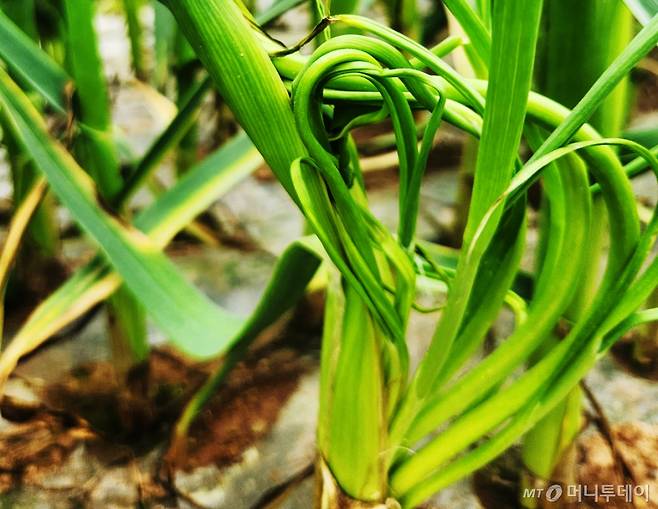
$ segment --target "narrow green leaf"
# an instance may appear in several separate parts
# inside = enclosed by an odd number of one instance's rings
[[[0,8],[8,18],[12,20],[28,37],[37,42],[39,38],[36,15],[37,15],[36,6],[36,0],[25,0],[18,2],[11,0],[0,0]]]
[[[648,24],[655,15],[658,14],[658,0],[624,0],[625,3],[639,22],[644,25]]]
[[[455,342],[455,347],[442,371],[438,376],[435,386],[445,380],[466,362],[485,338],[492,324],[499,314],[500,308],[517,274],[520,261],[524,251],[526,235],[525,200],[520,200],[508,214],[504,215],[499,228],[481,261],[465,315],[469,317],[461,327]]]
[[[151,4],[154,12],[154,56],[155,62],[153,76],[153,84],[159,90],[164,90],[168,79],[169,66],[176,29],[176,25],[175,20],[167,8],[159,0],[151,0]]]
[[[290,106],[288,93],[268,55],[261,45],[249,23],[236,3],[232,1],[208,0],[177,0],[166,2],[174,14],[182,30],[213,79],[222,96],[278,178],[289,194],[295,198],[290,175],[290,166],[297,158],[306,156],[306,150],[298,134]]]
[[[62,113],[66,112],[68,108],[67,89],[71,81],[68,75],[53,61],[24,33],[0,9],[0,56],[13,72],[45,97],[52,106]]]
[[[208,207],[216,198],[224,193],[262,164],[262,157],[244,134],[230,142],[192,169],[169,190],[159,197],[136,217],[135,223],[159,248],[163,248],[177,233],[197,215]],[[100,255],[79,270],[62,286],[37,307],[0,357],[0,385],[9,375],[21,357],[36,348],[52,335],[81,316],[95,305],[107,298],[122,285],[121,279],[108,265]]]
[[[66,17],[67,35],[67,56],[66,64],[75,81],[76,93],[79,104],[80,113],[89,127],[103,131],[107,129],[111,123],[108,106],[109,102],[108,93],[97,45],[97,39],[93,24],[95,5],[91,0],[64,0],[63,4]]]
[[[174,266],[146,236],[119,223],[117,219],[104,212],[95,197],[93,185],[84,173],[62,148],[50,139],[43,123],[29,102],[4,71],[0,70],[0,100],[2,112],[32,155],[36,164],[45,174],[53,190],[79,223],[103,249],[104,253],[125,279],[127,286],[141,301],[154,319],[183,351],[199,356],[211,356],[225,350],[240,325],[241,321],[215,305],[185,280]]]
[[[484,63],[488,64],[491,58],[491,36],[487,27],[470,4],[468,0],[442,0],[446,6],[455,17],[469,38],[470,42],[477,53]]]
[[[472,198],[464,239],[464,247],[457,269],[457,277],[451,291],[445,311],[442,315],[427,353],[417,373],[417,396],[422,398],[432,388],[435,379],[451,349],[464,315],[477,273],[478,263],[484,252],[471,252],[474,234],[489,207],[505,189],[512,176],[524,122],[528,95],[530,88],[541,7],[541,1],[527,1],[515,0],[495,4],[493,20],[493,42],[490,75],[481,141],[476,166]],[[487,228],[486,237],[491,238],[502,215],[498,214]]]
[[[538,90],[543,94],[572,109],[588,91],[603,72],[631,41],[634,27],[632,17],[624,5],[618,0],[582,0],[575,5],[571,0],[553,0],[548,2],[544,12],[545,35],[538,57]],[[627,77],[621,81],[587,121],[604,136],[617,136],[626,123],[630,104],[629,97],[629,81]]]
[[[183,138],[197,119],[202,101],[210,89],[212,84],[210,79],[206,78],[194,86],[190,92],[188,100],[184,102],[177,114],[164,131],[158,137],[141,159],[121,190],[116,197],[115,203],[118,208],[125,206],[142,185],[147,181],[149,176],[156,170],[169,150],[175,147]]]
[[[114,366],[118,373],[126,374],[138,364],[147,360],[150,348],[147,330],[146,313],[144,308],[134,294],[129,291],[126,286],[122,286],[109,298],[107,308],[108,330]]]
[[[140,0],[123,0],[124,9],[128,30],[128,34],[130,42],[131,58],[132,67],[136,77],[141,80],[145,80],[147,75],[145,66],[144,57],[143,38],[144,40],[143,30],[139,16],[139,12],[141,4]]]
[[[293,242],[278,259],[272,275],[256,307],[249,317],[233,342],[234,346],[228,352],[221,367],[215,371],[189,401],[176,425],[175,436],[180,439],[185,437],[193,420],[224,381],[237,362],[242,359],[250,346],[260,333],[275,322],[301,299],[308,285],[325,255],[316,238],[306,237]]]
[[[360,6],[361,0],[328,0],[329,14],[348,14],[357,13]]]
[[[66,63],[75,84],[74,112],[81,120],[84,126],[76,140],[75,150],[79,160],[93,178],[103,198],[112,201],[123,183],[119,171],[118,155],[112,137],[112,129],[108,91],[97,45],[97,39],[93,23],[95,4],[92,0],[63,0],[67,30],[67,42]]]
[[[636,35],[628,46],[617,57],[611,65],[604,71],[584,97],[579,101],[565,121],[552,133],[539,150],[536,151],[533,157],[537,158],[542,156],[567,142],[590,117],[601,103],[619,83],[635,66],[658,42],[658,16],[654,16],[640,32]]]

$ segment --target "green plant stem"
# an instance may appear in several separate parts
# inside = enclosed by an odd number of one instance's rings
[[[126,206],[134,195],[158,167],[159,163],[163,160],[168,151],[177,145],[194,123],[198,117],[200,106],[204,98],[212,86],[211,80],[206,78],[195,85],[182,105],[177,115],[151,146],[141,159],[121,190],[118,194],[114,205],[120,209]]]
[[[113,139],[111,113],[108,92],[93,26],[94,4],[88,0],[65,0],[64,4],[67,22],[68,46],[67,61],[76,86],[77,114],[84,126],[75,142],[76,155],[83,168],[88,168],[97,185],[101,197],[113,205],[123,185],[116,146]],[[108,303],[108,330],[113,353],[118,383],[126,382],[128,372],[135,366],[143,362],[149,350],[146,328],[146,314],[139,302],[126,288],[122,288]],[[125,5],[133,51],[133,62],[136,72],[140,72],[141,59],[135,60],[141,51],[137,14],[138,3],[128,0]]]
[[[42,268],[52,264],[59,248],[59,234],[53,197],[46,194],[40,201],[37,209],[31,214],[26,233],[18,249],[14,273],[16,286],[30,289],[36,276]],[[11,132],[7,125],[3,125],[3,142],[7,150],[13,189],[13,199],[16,206],[29,198],[39,179],[38,171]],[[32,46],[40,40],[36,21],[36,6],[34,0],[27,0],[23,2],[2,2],[4,14],[0,13],[0,31],[4,30],[2,25],[6,24],[9,33],[3,33],[1,37],[18,37]],[[29,86],[30,81],[25,69],[20,64],[10,66],[13,75],[22,83]],[[4,15],[13,21],[18,26],[12,27]],[[29,59],[34,56],[23,52],[23,56]],[[16,56],[21,50],[14,48]],[[3,299],[5,290],[3,286]]]
[[[140,0],[123,0],[124,9],[128,30],[128,34],[130,42],[131,59],[133,70],[138,80],[147,81],[147,72],[144,57],[143,31],[139,15],[141,4]]]
[[[119,171],[119,161],[112,137],[112,130],[108,92],[98,51],[96,35],[94,31],[93,22],[95,4],[90,0],[65,0],[63,5],[66,17],[67,35],[67,65],[75,84],[74,111],[86,127],[82,129],[75,141],[75,149],[79,159],[97,184],[99,191],[103,198],[111,202],[121,187],[122,180]]]
[[[551,0],[546,3],[545,22],[547,29],[540,59],[539,73],[540,91],[568,107],[573,107],[631,39],[632,21],[630,14],[620,2],[589,0],[576,4],[562,0]],[[580,389],[575,388],[573,393],[530,432],[524,442],[523,455],[526,468],[545,482],[555,478],[553,471],[557,469],[574,472],[575,468],[564,465],[564,461],[573,460],[573,455],[566,454],[579,431],[581,418]],[[595,297],[600,274],[600,264],[606,227],[606,211],[602,199],[595,199],[589,238],[583,245],[591,262],[586,267],[574,299],[566,316],[574,322],[583,317]],[[627,78],[620,82],[589,120],[603,135],[618,135],[624,126],[628,111],[628,82]],[[576,165],[583,164],[577,158],[568,158],[557,165]],[[564,479],[565,484],[573,483],[576,479]]]
[[[176,101],[180,110],[196,92],[199,87],[199,76],[194,52],[180,30],[176,30],[174,38],[174,52],[173,57],[175,61]],[[199,138],[198,119],[195,119],[179,142],[176,161],[176,169],[179,176],[196,162]]]
[[[181,0],[168,3],[180,26],[214,81],[220,93],[252,140],[290,195],[295,196],[289,173],[293,161],[306,155],[306,150],[296,130],[287,92],[267,54],[259,42],[239,7],[233,2],[190,0]],[[240,73],[235,73],[235,69],[240,69]]]
[[[154,67],[152,79],[153,86],[162,92],[166,90],[171,57],[173,52],[174,39],[176,32],[176,26],[174,18],[166,7],[159,0],[150,0],[154,11]]]
[[[327,402],[327,413],[324,417],[328,420],[327,449],[321,451],[335,475],[340,486],[353,498],[366,501],[381,501],[387,494],[387,477],[380,453],[385,442],[386,422],[384,412],[384,376],[380,358],[380,340],[375,325],[359,295],[348,284],[345,288],[342,317],[337,322],[327,323],[326,327],[340,327],[340,332],[325,331],[325,335],[339,337],[339,346],[333,355],[338,355],[333,372],[329,376],[331,380],[331,397]],[[356,443],[360,444],[359,449],[351,446]],[[358,391],[354,392],[353,387],[359,387]],[[330,345],[337,346],[333,340]]]
[[[525,114],[528,93],[530,88],[530,70],[532,69],[541,2],[536,2],[522,7],[512,2],[499,5],[495,18],[492,57],[492,65],[488,93],[491,106],[485,110],[483,133],[476,167],[472,201],[464,237],[464,246],[458,262],[457,277],[452,286],[446,308],[442,314],[429,347],[414,377],[407,397],[397,415],[393,427],[396,432],[392,438],[404,433],[434,387],[449,355],[465,313],[477,274],[478,265],[485,252],[473,241],[476,229],[489,207],[507,185],[512,175]],[[486,245],[492,238],[502,214],[498,210],[483,236],[486,240],[480,246]],[[519,9],[524,10],[525,22],[518,21]],[[503,34],[506,28],[514,27],[511,34]],[[500,140],[498,132],[506,132],[507,136]],[[514,76],[519,79],[510,83],[509,76]],[[493,168],[489,166],[491,161],[498,161]]]

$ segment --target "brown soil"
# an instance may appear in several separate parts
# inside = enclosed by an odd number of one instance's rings
[[[591,435],[580,440],[579,448],[580,456],[579,483],[589,488],[588,492],[593,493],[597,487],[611,484],[624,486],[630,483],[641,489],[648,487],[648,503],[641,497],[635,497],[635,507],[658,508],[658,425],[650,425],[643,423],[633,422],[612,426],[617,449],[630,471],[630,479],[624,479],[605,440],[598,434]],[[611,498],[608,502],[600,501],[597,505],[585,497],[583,507],[611,509],[634,507],[625,501],[625,496]]]
[[[178,414],[182,405],[192,391],[202,383],[206,375],[200,366],[194,366],[172,352],[164,349],[157,349],[152,352],[148,364],[132,371],[126,384],[119,384],[111,364],[105,362],[82,365],[65,375],[60,381],[45,388],[43,392],[43,401],[47,408],[79,417],[88,423],[89,427],[106,439],[137,447],[153,445],[152,441],[162,439],[162,435]]]
[[[637,99],[636,110],[641,113],[654,111],[658,102],[658,78],[653,74],[647,71],[637,71],[634,76],[634,80],[637,86]]]
[[[631,374],[644,378],[652,380],[658,380],[658,357],[652,358],[648,358],[642,362],[635,353],[635,342],[638,338],[636,334],[631,333],[625,338],[615,343],[611,350],[612,356],[618,364]]]
[[[5,493],[16,487],[22,480],[30,477],[36,470],[55,468],[62,464],[73,450],[82,443],[96,440],[96,435],[83,420],[72,415],[51,410],[39,403],[25,403],[5,396],[0,407],[3,418],[15,424],[0,432],[0,494]]]
[[[520,474],[522,466],[520,451],[519,447],[513,447],[490,464],[475,472],[473,479],[473,488],[483,506],[488,509],[516,509],[518,505],[518,495],[520,480]]]
[[[131,375],[126,385],[117,384],[111,364],[102,362],[83,365],[64,375],[60,381],[41,390],[41,402],[27,404],[5,397],[0,408],[3,417],[14,424],[0,431],[0,493],[14,489],[21,483],[29,484],[33,471],[52,471],[62,465],[79,445],[86,443],[89,451],[105,466],[127,464],[151,451],[160,451],[161,460],[173,425],[186,402],[217,364],[195,364],[166,349],[154,349],[147,364]],[[142,472],[145,486],[139,486],[157,498],[171,494],[173,489],[165,472],[171,472],[171,467],[188,469],[209,464],[227,465],[240,460],[243,452],[270,430],[282,408],[297,386],[300,377],[315,364],[312,357],[302,353],[316,346],[311,340],[315,332],[307,317],[292,320],[286,328],[280,325],[261,337],[245,360],[238,365],[192,426],[188,437],[186,457],[165,469],[160,461],[153,472]]]
[[[238,461],[249,446],[269,432],[276,420],[280,410],[296,388],[299,378],[310,366],[308,360],[299,357],[293,350],[278,350],[268,356],[243,363],[234,369],[226,385],[212,402],[203,412],[191,429],[185,455],[176,465],[180,468],[187,469],[210,464],[227,465]]]
[[[578,440],[578,482],[582,489],[581,503],[574,502],[570,507],[581,509],[590,508],[603,509],[658,508],[658,426],[632,422],[612,426],[616,448],[630,472],[630,479],[625,479],[620,472],[620,465],[615,461],[608,443],[600,433],[587,434]],[[488,509],[515,509],[519,507],[518,501],[521,466],[520,451],[518,447],[510,450],[488,466],[474,475],[474,488],[484,507]],[[624,487],[629,483],[642,488],[649,486],[649,503],[645,502],[644,497],[635,497],[635,506],[627,504],[623,492],[620,497],[613,497],[606,501],[600,495],[595,502],[594,492],[601,493],[605,486]],[[545,507],[551,507],[551,503],[546,503]]]
[[[633,73],[633,81],[636,87],[636,99],[637,97],[636,110],[639,112],[645,112],[654,111],[658,103],[658,77],[653,71],[658,60],[658,50],[654,49],[651,54],[647,59],[651,64],[651,70],[641,69],[636,69]]]
[[[36,467],[48,467],[61,464],[65,458],[79,443],[95,439],[95,435],[89,428],[85,422],[72,416],[52,411],[48,411],[41,405],[29,407],[5,397],[2,406],[2,412],[4,417],[17,423],[9,429],[0,433],[0,492],[11,476]]]
[[[34,263],[24,263],[17,267],[9,281],[7,291],[5,315],[8,321],[6,326],[10,332],[23,322],[41,301],[64,283],[69,276],[70,270],[60,260],[53,258],[35,257]]]

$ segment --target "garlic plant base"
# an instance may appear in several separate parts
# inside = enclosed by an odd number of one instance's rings
[[[522,475],[521,488],[540,489],[544,492],[552,486],[559,486],[562,491],[561,494],[557,500],[547,500],[545,496],[538,498],[521,498],[521,506],[525,509],[567,509],[576,507],[576,497],[568,494],[567,486],[574,486],[578,484],[577,470],[578,452],[575,440],[563,453],[561,458],[551,476],[551,480],[543,479],[533,474],[524,468]]]
[[[400,505],[396,500],[389,498],[384,502],[366,502],[353,499],[344,493],[338,485],[331,471],[323,459],[319,458],[317,464],[316,491],[316,509],[401,509]]]

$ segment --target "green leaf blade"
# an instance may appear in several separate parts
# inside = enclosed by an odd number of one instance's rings
[[[526,114],[527,100],[530,88],[542,1],[513,1],[496,3],[494,9],[493,40],[491,66],[481,143],[477,158],[472,198],[464,239],[464,248],[460,257],[456,279],[448,299],[447,307],[437,327],[431,344],[418,372],[417,379],[418,396],[422,398],[432,389],[436,378],[449,354],[466,310],[480,260],[500,220],[501,214],[497,213],[488,224],[486,234],[474,242],[475,233],[490,207],[504,191],[512,177]]]
[[[67,153],[49,138],[41,121],[29,102],[4,71],[0,71],[0,101],[3,113],[19,135],[37,164],[47,177],[52,189],[81,225],[101,247],[104,253],[123,277],[128,287],[145,306],[156,322],[184,352],[201,357],[209,357],[225,350],[230,346],[229,341],[242,325],[242,321],[214,304],[186,281],[174,266],[147,237],[137,231],[120,224],[117,219],[104,212],[95,198],[93,184]]]
[[[624,0],[627,6],[631,11],[637,20],[643,25],[648,24],[655,15],[658,14],[658,0]]]
[[[55,109],[63,113],[67,111],[66,93],[67,87],[71,81],[70,77],[52,60],[0,10],[0,56],[15,73],[41,93]]]

